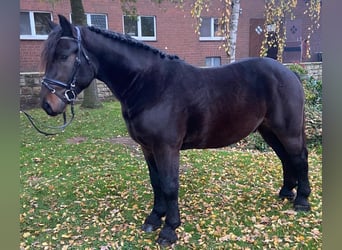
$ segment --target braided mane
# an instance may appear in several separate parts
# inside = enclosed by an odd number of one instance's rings
[[[176,55],[170,55],[156,48],[150,46],[142,42],[135,39],[128,35],[115,32],[107,30],[100,29],[93,26],[91,26],[87,28],[93,32],[95,32],[104,36],[105,37],[110,38],[117,41],[136,47],[151,51],[155,54],[157,54],[162,58],[174,59],[178,59],[180,58]]]

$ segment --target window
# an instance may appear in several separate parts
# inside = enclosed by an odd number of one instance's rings
[[[156,21],[155,16],[125,16],[123,17],[124,29],[124,33],[134,37],[140,40],[151,41],[155,41],[156,39]]]
[[[52,20],[52,16],[51,13],[45,12],[37,12],[30,11],[26,12],[20,12],[20,39],[34,39],[38,40],[42,39],[46,39],[48,35],[51,30],[48,23],[49,20]]]
[[[97,14],[85,13],[86,18],[86,22],[88,26],[93,26],[102,29],[108,29],[107,15],[105,14]],[[70,19],[72,22],[72,17],[70,13]]]
[[[87,20],[87,25],[92,26],[103,29],[108,29],[108,27],[107,16],[104,14],[88,14],[87,12],[86,16]]]
[[[221,64],[221,57],[206,57],[205,61],[205,65],[208,67],[213,67],[220,66]]]
[[[223,34],[223,27],[220,23],[220,19],[211,17],[203,17],[200,29],[200,39],[201,41],[212,40],[222,40],[224,39]]]

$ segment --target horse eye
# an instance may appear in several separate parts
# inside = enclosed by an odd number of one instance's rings
[[[61,54],[60,59],[64,61],[68,59],[68,56],[66,55],[62,55]]]

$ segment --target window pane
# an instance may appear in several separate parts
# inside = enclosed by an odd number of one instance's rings
[[[219,66],[221,65],[221,57],[206,57],[206,63],[205,61],[206,66],[210,67]]]
[[[106,17],[105,15],[101,15],[91,14],[90,17],[91,21],[91,25],[102,29],[106,29],[107,28],[106,21]]]
[[[133,36],[138,36],[137,22],[137,18],[133,16],[124,16],[124,33]]]
[[[32,33],[30,25],[29,12],[20,12],[20,35],[31,35]]]
[[[155,36],[154,27],[154,17],[141,17],[141,30],[142,36],[148,36],[153,37]]]
[[[223,26],[224,25],[220,24],[220,19],[216,18],[214,20],[214,36],[217,37],[222,37],[223,35]]]
[[[202,21],[200,29],[200,37],[210,37],[211,35],[211,18],[202,18]]]
[[[34,13],[34,17],[35,25],[36,35],[47,35],[50,33],[51,29],[49,26],[49,25],[48,21],[51,20],[51,16],[50,13]]]

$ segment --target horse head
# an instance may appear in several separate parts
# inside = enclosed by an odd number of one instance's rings
[[[82,44],[81,31],[79,27],[73,25],[63,16],[59,15],[59,19],[60,25],[50,23],[50,25],[53,29],[45,43],[42,55],[42,59],[45,69],[45,74],[42,81],[42,86],[40,94],[41,98],[41,105],[48,115],[54,116],[63,113],[67,105],[74,102],[78,94],[90,84],[95,77],[96,71],[88,56],[86,51]]]

